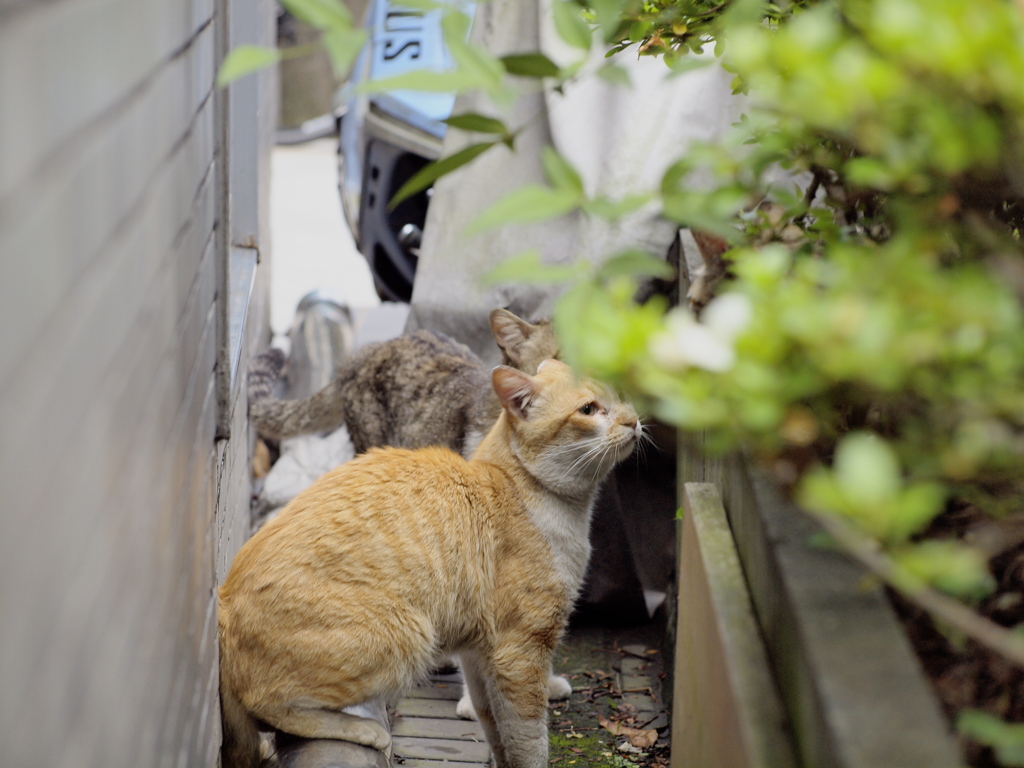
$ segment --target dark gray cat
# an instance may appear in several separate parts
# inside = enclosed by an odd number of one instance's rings
[[[490,384],[490,371],[468,347],[442,334],[421,330],[362,348],[341,363],[331,383],[309,397],[293,400],[276,399],[273,392],[286,360],[282,350],[269,349],[251,362],[248,377],[249,417],[261,435],[278,439],[303,434],[332,431],[345,424],[358,454],[380,445],[414,449],[431,445],[445,445],[468,457],[496,419],[501,408]],[[559,346],[549,323],[530,324],[505,309],[495,309],[490,316],[491,329],[504,357],[503,362],[533,375],[542,360],[558,356]]]

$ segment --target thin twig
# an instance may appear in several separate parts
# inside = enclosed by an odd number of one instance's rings
[[[870,539],[857,532],[846,523],[832,516],[815,515],[833,539],[850,555],[883,581],[897,590],[910,602],[943,621],[990,650],[999,654],[1016,666],[1024,669],[1024,640],[1013,632],[997,624],[964,604],[921,583],[906,573]]]

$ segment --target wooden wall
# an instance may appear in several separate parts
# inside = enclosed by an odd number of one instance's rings
[[[214,587],[248,530],[249,440],[238,372],[266,334],[268,149],[275,110],[271,74],[249,81],[249,114],[230,114],[230,98],[213,87],[217,63],[238,34],[273,40],[273,8],[267,0],[0,0],[0,764],[7,766],[214,766],[219,745]],[[235,175],[223,160],[229,118],[250,125],[250,144],[231,155],[251,187],[235,198],[228,194]],[[233,238],[225,224],[235,217],[255,227],[229,274]]]

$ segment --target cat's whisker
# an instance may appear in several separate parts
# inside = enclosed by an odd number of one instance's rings
[[[646,460],[648,450],[652,449],[663,455],[665,452],[656,442],[649,432],[643,429],[643,425],[641,425],[641,431],[637,439],[636,446],[636,451],[640,460]]]
[[[587,453],[578,457],[569,468],[569,472],[575,472],[591,465],[597,457],[594,453]]]
[[[582,448],[584,451],[599,448],[604,445],[605,439],[602,435],[597,437],[584,439],[574,444],[564,445],[548,445],[544,447],[549,450],[553,456],[559,457],[566,454],[577,454]]]
[[[607,456],[611,448],[602,440],[586,451],[574,461],[569,470],[581,469],[590,465]]]

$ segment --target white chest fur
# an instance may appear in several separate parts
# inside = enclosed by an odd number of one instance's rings
[[[552,550],[555,566],[572,599],[576,598],[582,586],[591,550],[589,535],[590,522],[595,494],[591,495],[584,505],[568,502],[552,494],[544,494],[537,504],[532,506],[531,517]]]

